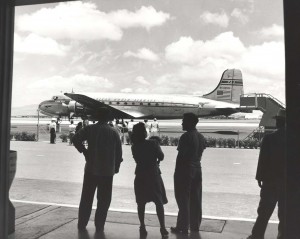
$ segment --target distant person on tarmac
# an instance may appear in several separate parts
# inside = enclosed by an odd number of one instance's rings
[[[86,162],[81,199],[79,208],[78,225],[78,230],[85,231],[91,214],[95,190],[97,189],[97,207],[94,221],[96,228],[96,232],[103,232],[108,210],[111,202],[113,178],[114,174],[119,172],[120,165],[123,160],[122,157],[122,146],[118,132],[108,124],[110,117],[110,111],[106,108],[99,108],[95,116],[99,121],[95,124],[89,125],[81,129],[73,138],[74,145],[79,152],[84,154]],[[83,143],[86,139],[88,143],[88,150]]]
[[[261,188],[259,205],[257,211],[258,215],[255,223],[252,229],[252,234],[246,239],[263,239],[269,220],[278,202],[278,219],[279,217],[278,234],[277,239],[281,239],[285,238],[283,234],[284,219],[285,215],[284,210],[284,172],[285,150],[286,135],[285,120],[285,109],[280,109],[275,117],[277,130],[275,132],[265,135],[263,139],[260,151],[256,175],[256,179],[260,188]]]
[[[146,138],[148,139],[150,136],[150,125],[147,119],[145,119],[144,122],[146,128],[147,136]]]
[[[76,126],[74,125],[74,121],[72,120],[70,121],[69,130],[69,145],[72,145],[73,143],[73,137],[75,134]]]
[[[83,121],[83,127],[85,127],[89,125],[89,121],[90,120],[86,119],[84,120]]]
[[[153,121],[150,126],[150,132],[151,136],[159,136],[159,129],[160,131],[159,126],[159,124],[156,118],[154,118]]]
[[[52,117],[51,122],[49,126],[50,134],[50,142],[51,144],[55,144],[56,138],[56,125],[57,127],[56,123],[56,119],[54,117],[53,119]]]
[[[80,120],[80,123],[79,121],[75,129],[75,133],[77,133],[82,127],[83,129],[83,124]]]
[[[154,202],[156,206],[156,210],[157,214],[160,224],[160,231],[162,236],[164,237],[168,235],[168,232],[165,227],[164,209],[163,205],[167,203],[166,191],[163,183],[159,166],[160,161],[163,161],[164,155],[157,141],[153,140],[146,140],[147,135],[145,125],[145,124],[141,122],[133,126],[132,141],[133,145],[131,146],[133,157],[136,163],[134,186],[135,193],[138,210],[138,215],[140,222],[140,237],[146,237],[147,233],[144,220],[145,206],[147,202]]]
[[[127,128],[128,126],[128,136],[129,140],[128,143],[131,144],[132,144],[132,139],[131,141],[132,135],[133,127],[135,124],[133,119],[131,119],[128,123]]]
[[[182,123],[182,128],[185,132],[180,138],[179,143],[177,148],[178,152],[174,176],[174,188],[176,201],[179,208],[176,227],[171,227],[171,232],[176,233],[187,234],[189,227],[192,232],[198,232],[199,230],[202,218],[202,177],[201,160],[202,154],[205,148],[205,140],[202,134],[197,131],[196,126],[198,122],[198,117],[192,113],[184,113]]]

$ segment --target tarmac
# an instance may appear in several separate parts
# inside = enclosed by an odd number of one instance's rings
[[[118,193],[114,200],[119,198],[126,209],[111,205],[105,227],[104,233],[96,233],[94,225],[94,210],[91,216],[86,232],[79,232],[77,228],[78,200],[80,195],[81,181],[81,175],[78,171],[83,168],[81,155],[76,152],[73,147],[68,147],[68,144],[62,143],[51,145],[47,142],[17,142],[11,141],[12,148],[18,151],[18,165],[17,174],[10,192],[10,197],[16,209],[15,232],[9,236],[9,239],[34,239],[38,238],[63,239],[67,238],[88,239],[96,238],[105,239],[129,239],[142,238],[139,234],[139,223],[136,210],[125,210],[129,208],[136,208],[134,200],[126,197],[130,188],[123,187],[118,181],[113,193]],[[253,167],[250,171],[254,171],[254,162],[247,158],[252,154],[251,158],[256,158],[257,151],[222,149],[207,149],[203,163],[206,181],[207,189],[204,193],[204,210],[210,213],[204,215],[199,233],[190,233],[186,235],[170,234],[168,238],[177,239],[187,238],[194,239],[244,239],[250,234],[254,221],[258,196],[252,194],[251,184],[253,176],[248,170]],[[147,213],[145,218],[148,234],[146,239],[161,238],[157,216],[151,211]],[[166,155],[166,165],[161,165],[165,176],[169,175],[173,170],[171,158],[175,158],[176,150],[171,147],[164,147],[164,151]],[[122,171],[124,175],[118,175],[119,179],[127,184],[129,175],[133,175],[134,165],[133,160],[125,160]],[[166,225],[168,230],[176,224],[177,208],[175,204],[171,214],[166,209]],[[265,239],[276,239],[278,223],[271,219],[266,232]],[[254,216],[239,218],[235,215],[243,214],[250,205],[254,206],[251,210]],[[235,187],[230,184],[224,185],[215,179],[223,181],[228,175]],[[124,146],[124,158],[129,158],[130,152],[130,146]],[[166,177],[165,184],[168,189],[171,184]],[[221,158],[223,154],[231,157]],[[214,214],[219,216],[205,216]],[[246,151],[247,157],[243,158]],[[249,192],[242,192],[251,189]],[[65,171],[66,167],[70,170]]]
[[[147,237],[140,237],[139,232],[139,224],[137,214],[123,211],[109,211],[103,234],[95,231],[93,219],[95,211],[93,211],[86,231],[82,232],[77,230],[77,218],[78,208],[61,205],[17,202],[13,202],[16,210],[15,232],[9,235],[8,239],[34,239],[38,238],[45,239],[96,239],[138,239],[143,238],[152,239],[161,238],[158,220],[155,214],[146,214],[145,218],[146,226],[148,233]],[[211,219],[203,218],[201,225],[200,232],[191,232],[187,235],[169,233],[168,239],[240,239],[247,238],[253,226],[253,222],[221,219]],[[266,233],[265,239],[272,239],[276,238],[277,232],[277,223],[269,223]],[[167,229],[176,224],[176,216],[165,215]]]

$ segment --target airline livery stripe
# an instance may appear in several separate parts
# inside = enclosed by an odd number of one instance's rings
[[[223,81],[220,83],[231,84],[241,84],[244,82],[236,81],[232,81],[234,82],[230,81]]]
[[[222,80],[222,82],[227,83],[242,83],[243,81],[227,80]]]
[[[217,98],[222,99],[231,98],[231,96],[229,95],[225,96],[217,96]]]
[[[244,85],[239,83],[237,84],[225,83],[221,83],[221,85],[228,85],[232,86],[230,85],[238,86],[242,86]]]

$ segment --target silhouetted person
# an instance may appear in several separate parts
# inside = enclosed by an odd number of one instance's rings
[[[147,132],[144,123],[141,122],[133,126],[132,140],[133,144],[132,147],[132,151],[133,157],[137,165],[136,166],[135,173],[136,175],[134,183],[134,187],[137,205],[138,207],[138,214],[140,222],[140,235],[146,237],[147,233],[144,220],[145,209],[146,202],[154,202],[156,206],[156,210],[160,225],[160,231],[162,236],[167,236],[168,232],[165,227],[164,211],[164,207],[163,205],[167,203],[167,199],[166,194],[159,167],[159,162],[163,160],[164,155],[157,141],[153,140],[146,140]]]
[[[95,190],[97,189],[97,208],[94,222],[96,227],[96,231],[100,232],[104,230],[104,226],[111,200],[113,178],[114,174],[119,172],[119,168],[122,161],[122,149],[119,135],[116,130],[108,125],[109,115],[109,110],[105,108],[101,108],[97,112],[95,116],[98,120],[98,123],[86,126],[79,131],[73,138],[74,145],[80,153],[83,153],[86,161],[81,199],[79,208],[78,229],[81,230],[85,230],[89,220],[91,212]],[[83,143],[86,139],[88,143],[88,150]]]
[[[131,144],[132,142],[131,137],[132,139],[132,135],[133,127],[135,124],[133,119],[131,119],[128,123],[127,128],[128,126],[128,132],[129,142],[127,143]]]
[[[263,139],[260,151],[256,175],[256,179],[260,188],[261,188],[259,205],[257,211],[258,215],[251,234],[247,239],[263,239],[268,222],[278,202],[278,219],[279,217],[278,234],[277,239],[283,239],[284,212],[284,171],[285,149],[286,136],[285,123],[285,110],[280,109],[275,117],[277,130],[274,132],[266,135]]]
[[[75,133],[76,133],[81,129],[83,128],[83,124],[80,120],[80,123],[79,121],[75,129]]]
[[[198,119],[196,115],[192,113],[187,113],[183,115],[182,128],[185,132],[180,138],[179,143],[177,148],[178,152],[174,176],[174,188],[176,201],[179,209],[178,214],[176,227],[171,227],[171,231],[175,233],[180,233],[187,234],[189,229],[194,232],[198,232],[199,230],[202,218],[202,179],[201,160],[202,154],[205,148],[205,140],[202,134],[196,130],[196,124],[198,123]]]
[[[72,120],[70,121],[69,130],[69,145],[72,145],[73,143],[73,136],[75,135],[75,131],[76,127],[74,124],[74,121]]]
[[[56,136],[56,120],[57,119],[53,118],[52,117],[51,122],[49,126],[50,132],[50,142],[51,144],[55,144]]]

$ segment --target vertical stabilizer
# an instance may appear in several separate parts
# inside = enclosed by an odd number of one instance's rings
[[[220,81],[217,87],[211,92],[202,96],[205,98],[221,101],[233,103],[239,103],[240,101],[240,95],[243,94],[243,83],[242,74],[241,70],[237,69],[228,69],[223,72],[223,73]]]

